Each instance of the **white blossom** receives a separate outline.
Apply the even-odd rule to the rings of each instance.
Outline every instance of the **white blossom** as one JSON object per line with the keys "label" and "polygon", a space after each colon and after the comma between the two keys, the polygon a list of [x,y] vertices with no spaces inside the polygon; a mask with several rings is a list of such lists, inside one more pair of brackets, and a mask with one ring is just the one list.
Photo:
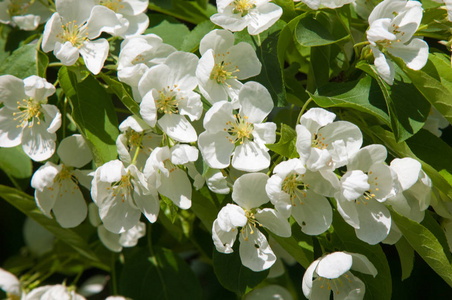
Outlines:
{"label": "white blossom", "polygon": [[34,289],[28,294],[26,296],[24,300],[44,300],[42,299],[49,300],[85,300],[84,297],[76,293],[74,288],[69,288],[64,285],[59,284],[55,285],[49,285],[38,287]]}
{"label": "white blossom", "polygon": [[377,71],[383,80],[392,86],[395,74],[395,69],[393,63],[382,51],[386,49],[389,54],[401,58],[406,64],[408,68],[415,70],[420,70],[426,63],[428,59],[428,44],[420,38],[412,38],[420,24],[423,13],[422,4],[417,1],[395,0],[385,0],[377,5],[369,16],[369,29],[367,32],[367,38],[370,44],[375,59],[374,63]]}
{"label": "white blossom", "polygon": [[335,300],[344,299],[363,299],[365,292],[365,285],[360,279],[352,274],[349,270],[357,271],[362,273],[372,275],[374,278],[377,274],[377,271],[373,264],[363,255],[355,253],[341,252],[334,252],[316,260],[310,265],[303,276],[302,287],[303,293],[307,299],[326,300],[330,299],[331,291]]}
{"label": "white blossom", "polygon": [[204,97],[212,104],[219,101],[231,99],[231,102],[236,103],[238,99],[238,93],[243,84],[239,81],[259,74],[261,70],[261,64],[250,44],[243,42],[234,45],[234,36],[231,32],[224,30],[213,30],[203,37],[200,43],[199,51],[202,56],[199,62],[196,70],[196,74],[199,84],[199,88]]}
{"label": "white blossom", "polygon": [[80,55],[82,55],[87,69],[94,74],[98,74],[102,68],[107,57],[109,49],[109,44],[107,40],[103,38],[96,39],[103,32],[114,33],[119,25],[116,15],[113,11],[104,6],[94,5],[94,0],[80,0],[76,1],[66,0],[55,0],[56,11],[45,25],[42,42],[42,48],[44,52],[48,52],[53,51],[54,55],[60,60],[63,65],[70,66],[76,63]]}
{"label": "white blossom", "polygon": [[58,130],[61,124],[61,115],[57,107],[53,105],[47,104],[47,97],[51,96],[55,91],[55,87],[44,79],[34,75],[26,78],[23,80],[11,75],[0,76],[0,102],[4,105],[0,110],[0,147],[14,147],[21,144],[25,153],[31,158],[36,161],[42,161],[51,157],[55,150],[56,131]]}
{"label": "white blossom", "polygon": [[197,134],[194,128],[186,117],[189,117],[190,121],[198,120],[201,116],[203,109],[202,103],[199,95],[193,91],[197,85],[197,81],[195,74],[198,58],[193,54],[178,51],[170,54],[163,64],[152,67],[144,74],[140,81],[138,86],[142,99],[140,106],[140,113],[144,121],[153,127],[157,124],[168,136],[177,141],[189,143],[197,141]]}
{"label": "white blossom", "polygon": [[[265,186],[268,176],[261,173],[249,173],[242,176],[234,182],[232,197],[234,202],[238,204],[228,204],[222,208],[213,224],[212,231],[212,237],[217,251],[224,253],[233,253],[232,248],[238,233],[240,242],[239,252],[242,264],[254,271],[261,271],[269,268],[274,264],[276,257],[269,245],[265,236],[258,228],[262,226],[276,234],[283,237],[289,237],[291,233],[290,225],[286,219],[279,214],[276,210],[269,208],[261,209],[258,207],[270,201],[265,191]],[[242,228],[239,233],[238,227]]]}
{"label": "white blossom", "polygon": [[249,34],[256,35],[264,31],[274,24],[282,15],[282,9],[277,5],[272,3],[268,0],[216,0],[218,13],[211,16],[211,21],[217,25],[231,31],[240,31],[247,27]]}
{"label": "white blossom", "polygon": [[34,30],[41,24],[47,21],[51,14],[50,9],[40,1],[32,0],[5,0],[0,3],[0,23],[13,25],[18,27],[23,30],[30,31]]}
{"label": "white blossom", "polygon": [[234,107],[230,102],[222,101],[215,103],[206,114],[204,118],[204,127],[206,131],[200,134],[198,144],[200,150],[205,161],[209,167],[216,169],[222,169],[228,167],[230,163],[232,154],[232,166],[236,169],[251,172],[260,171],[270,166],[270,157],[265,144],[270,144],[275,142],[276,136],[276,124],[269,122],[263,122],[273,108],[273,102],[269,93],[265,87],[256,82],[246,82],[239,91],[239,109],[238,113],[234,112]]}

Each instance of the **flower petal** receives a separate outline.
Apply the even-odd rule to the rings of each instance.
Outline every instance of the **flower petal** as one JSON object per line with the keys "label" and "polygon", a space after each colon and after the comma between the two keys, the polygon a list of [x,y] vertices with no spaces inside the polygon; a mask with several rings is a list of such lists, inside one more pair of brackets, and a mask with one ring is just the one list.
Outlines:
{"label": "flower petal", "polygon": [[269,245],[265,236],[257,229],[253,232],[248,234],[248,238],[246,239],[242,236],[245,234],[240,234],[239,241],[240,239],[240,244],[239,251],[242,264],[247,267],[253,271],[257,272],[265,270],[270,268],[276,261],[276,257],[273,252]]}
{"label": "flower petal", "polygon": [[266,184],[268,179],[268,175],[261,173],[249,173],[241,176],[234,182],[232,196],[233,201],[240,205],[243,209],[249,210],[253,208],[256,208],[270,201],[265,189]]}
{"label": "flower petal", "polygon": [[105,39],[101,38],[94,41],[89,40],[85,41],[80,49],[80,53],[84,59],[87,69],[96,75],[100,72],[108,55],[109,47],[109,42]]}

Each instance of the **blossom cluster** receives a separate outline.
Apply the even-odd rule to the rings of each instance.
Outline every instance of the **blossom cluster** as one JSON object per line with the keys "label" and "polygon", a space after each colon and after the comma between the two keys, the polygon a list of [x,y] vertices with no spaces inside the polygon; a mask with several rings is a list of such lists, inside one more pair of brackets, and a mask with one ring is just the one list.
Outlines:
{"label": "blossom cluster", "polygon": [[[211,22],[225,29],[213,29],[199,41],[199,55],[178,50],[154,34],[144,34],[150,21],[145,13],[149,3],[143,0],[102,1],[88,0],[79,1],[55,0],[55,13],[40,13],[40,1],[19,8],[30,13],[22,17],[20,12],[8,10],[9,14],[2,22],[15,25],[25,30],[33,30],[45,22],[41,46],[45,53],[51,52],[64,66],[83,65],[95,76],[100,73],[109,54],[110,45],[105,35],[123,39],[117,59],[117,79],[129,87],[140,112],[123,119],[116,142],[117,158],[95,168],[90,143],[83,135],[75,134],[56,142],[62,116],[57,106],[47,103],[57,89],[45,79],[34,75],[23,79],[10,75],[0,76],[0,147],[22,146],[25,153],[34,161],[45,162],[34,174],[31,180],[37,207],[46,217],[53,218],[64,228],[75,228],[87,219],[96,228],[100,241],[113,252],[121,252],[124,247],[134,247],[146,233],[146,222],[157,223],[161,208],[168,203],[184,211],[192,207],[193,189],[200,190],[204,185],[214,193],[230,195],[230,201],[221,207],[210,230],[216,251],[229,254],[238,249],[242,264],[253,271],[260,272],[276,266],[278,252],[269,236],[292,237],[292,228],[299,228],[305,235],[318,236],[330,230],[335,210],[355,231],[357,238],[371,245],[396,242],[403,236],[391,217],[391,209],[416,222],[421,222],[431,201],[432,183],[419,161],[412,158],[395,158],[388,164],[388,150],[381,144],[365,144],[359,127],[322,108],[303,109],[295,128],[295,154],[291,158],[271,152],[267,146],[276,143],[279,124],[272,122],[274,100],[265,86],[252,79],[261,73],[262,65],[252,45],[246,42],[236,42],[233,32],[246,29],[251,36],[265,31],[282,16],[282,8],[268,1],[217,0],[218,13],[211,16]],[[391,56],[400,57],[410,69],[419,70],[427,63],[429,46],[420,38],[414,37],[422,18],[422,4],[416,1],[386,0],[376,6],[368,16],[369,29],[366,34],[379,76],[388,84],[394,84],[395,69]],[[364,253],[334,252],[317,259],[307,269],[302,282],[302,290],[307,298],[329,299],[330,289],[344,297],[364,298],[365,284],[349,270],[377,276],[377,270]],[[64,285],[38,287],[27,294],[12,274],[0,269],[7,282],[0,285],[6,292],[26,299],[57,298],[85,299]],[[352,1],[302,1],[312,9],[340,7]],[[0,5],[7,6],[11,1],[3,1]],[[337,286],[335,279],[345,283]]]}

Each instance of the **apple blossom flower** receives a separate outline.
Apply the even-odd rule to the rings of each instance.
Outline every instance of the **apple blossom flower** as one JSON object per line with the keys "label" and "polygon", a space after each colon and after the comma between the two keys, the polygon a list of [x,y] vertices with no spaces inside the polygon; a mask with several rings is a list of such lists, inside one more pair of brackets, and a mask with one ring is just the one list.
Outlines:
{"label": "apple blossom flower", "polygon": [[228,100],[228,95],[233,103],[237,103],[238,93],[243,84],[239,81],[259,74],[261,70],[261,64],[250,44],[243,42],[234,45],[234,36],[231,32],[224,30],[213,30],[203,37],[200,42],[199,51],[202,56],[198,63],[196,71],[200,90],[203,96],[212,104],[222,100]]}
{"label": "apple blossom flower", "polygon": [[149,186],[146,179],[143,174],[139,171],[135,165],[124,166],[122,162],[118,160],[114,160],[104,164],[91,174],[93,176],[91,192],[92,199],[99,209],[99,215],[106,229],[114,233],[121,233],[126,231],[137,225],[142,212],[152,224],[156,221],[160,207],[157,192],[153,187]]}
{"label": "apple blossom flower", "polygon": [[416,160],[408,157],[401,159],[397,158],[392,161],[390,165],[391,170],[395,172],[397,176],[397,181],[400,186],[394,196],[387,199],[385,203],[392,206],[392,208],[400,214],[408,218],[417,222],[421,222],[424,218],[425,210],[429,207],[431,198],[432,189],[432,183],[429,177],[422,169],[421,164]]}
{"label": "apple blossom flower", "polygon": [[369,28],[367,32],[367,38],[370,44],[375,59],[374,62],[376,69],[381,78],[391,86],[393,83],[395,72],[394,65],[382,51],[386,49],[389,54],[401,58],[406,64],[408,68],[415,70],[420,70],[426,63],[428,59],[428,44],[420,38],[412,38],[420,24],[423,14],[422,4],[417,1],[395,0],[384,0],[376,6],[368,18],[369,24]]}
{"label": "apple blossom flower", "polygon": [[394,187],[397,175],[384,163],[387,155],[386,147],[379,145],[369,145],[359,150],[347,165],[347,172],[341,177],[341,190],[336,193],[337,207],[338,211],[348,224],[354,227],[358,238],[372,245],[380,242],[386,238],[389,233],[391,226],[391,217],[389,212],[384,203],[388,198],[394,196],[395,192]]}
{"label": "apple blossom flower", "polygon": [[329,300],[332,291],[334,300],[345,299],[363,299],[365,292],[365,285],[360,279],[352,274],[349,270],[357,271],[362,273],[371,275],[374,277],[378,274],[377,270],[371,262],[363,255],[355,253],[341,252],[334,252],[315,260],[308,268],[303,276],[302,285],[303,293],[307,299]]}
{"label": "apple blossom flower", "polygon": [[166,58],[172,53],[176,51],[174,47],[164,43],[160,37],[154,34],[146,34],[148,35],[132,36],[127,38],[121,43],[121,47],[118,59],[117,75],[119,80],[129,85],[132,89],[134,100],[141,103],[141,96],[138,89],[138,83],[146,71],[151,67],[165,62]]}
{"label": "apple blossom flower", "polygon": [[31,185],[35,190],[35,199],[38,207],[47,217],[52,218],[52,210],[56,220],[63,228],[69,228],[77,226],[86,218],[87,212],[87,207],[82,193],[79,187],[80,183],[89,189],[89,182],[86,170],[78,170],[73,167],[81,168],[93,159],[89,148],[81,135],[73,135],[63,140],[60,145],[57,151],[63,163],[59,165],[49,162],[39,168],[34,174],[31,181]]}
{"label": "apple blossom flower", "polygon": [[104,6],[115,12],[119,22],[121,25],[114,33],[115,36],[119,36],[124,37],[142,34],[147,28],[149,24],[149,19],[145,13],[147,9],[149,4],[149,0],[95,0],[95,4]]}
{"label": "apple blossom flower", "polygon": [[283,11],[279,6],[270,2],[270,0],[218,0],[216,1],[218,13],[211,16],[210,20],[215,24],[226,29],[234,32],[237,31],[242,31],[246,26],[250,35],[256,35],[264,31],[274,24],[281,16]]}
{"label": "apple blossom flower", "polygon": [[159,193],[168,198],[176,205],[180,208],[187,209],[191,207],[192,186],[186,172],[177,166],[187,164],[196,161],[198,158],[198,150],[192,146],[182,144],[178,144],[171,148],[167,146],[163,147],[159,147],[153,150],[149,158],[146,162],[143,172],[148,180],[150,185],[155,187]]}
{"label": "apple blossom flower", "polygon": [[56,284],[58,285],[49,285],[38,287],[34,289],[26,296],[25,300],[40,300],[44,299],[49,300],[86,300],[84,297],[76,293],[74,288],[64,286],[66,285]]}
{"label": "apple blossom flower", "polygon": [[22,30],[30,31],[34,30],[41,24],[47,21],[51,14],[50,9],[40,1],[30,0],[5,0],[0,3],[0,23],[14,25],[12,26],[17,26]]}
{"label": "apple blossom flower", "polygon": [[265,87],[256,82],[247,82],[240,90],[238,98],[239,108],[238,113],[235,113],[232,103],[225,101],[221,101],[214,104],[205,115],[204,122],[205,131],[199,135],[198,146],[204,159],[208,166],[215,169],[222,169],[228,167],[230,163],[232,154],[232,166],[236,169],[251,172],[260,171],[270,166],[270,160],[269,151],[264,144],[270,144],[275,142],[276,136],[276,124],[271,122],[262,123],[273,108],[273,102],[269,93]]}
{"label": "apple blossom flower", "polygon": [[144,166],[146,161],[149,157],[153,149],[157,148],[160,144],[162,140],[162,136],[156,134],[151,131],[151,127],[142,120],[135,116],[129,116],[120,124],[119,129],[122,133],[117,137],[116,143],[119,159],[126,164],[130,164],[134,161],[135,165],[140,169]]}
{"label": "apple blossom flower", "polygon": [[103,38],[96,39],[103,32],[114,33],[119,25],[116,15],[113,11],[104,6],[94,5],[94,0],[80,0],[76,1],[64,0],[55,0],[56,11],[46,23],[43,35],[42,44],[42,48],[44,52],[49,52],[53,50],[54,55],[60,60],[63,65],[70,66],[76,63],[80,54],[83,58],[87,69],[94,74],[98,74],[102,68],[107,57],[109,49],[109,44],[107,40]]}
{"label": "apple blossom flower", "polygon": [[237,227],[241,227],[239,235],[240,246],[239,251],[242,264],[255,272],[261,271],[269,268],[275,263],[276,257],[269,245],[265,235],[257,228],[263,226],[275,234],[284,237],[289,237],[291,233],[290,223],[275,210],[270,208],[261,209],[258,207],[270,201],[265,191],[265,185],[268,179],[268,175],[261,173],[249,173],[242,176],[235,181],[233,188],[232,199],[236,204],[228,204],[222,208],[213,224],[212,231],[212,237],[217,251],[228,254],[233,252],[232,248],[238,233]]}
{"label": "apple blossom flower", "polygon": [[348,160],[359,150],[362,144],[362,134],[359,128],[355,125],[346,121],[337,121],[333,122],[336,117],[335,114],[321,108],[312,108],[302,115],[300,119],[300,124],[296,126],[297,138],[296,143],[296,147],[300,157],[306,161],[306,165],[308,169],[313,171],[326,170],[333,170],[347,164]]}
{"label": "apple blossom flower", "polygon": [[57,107],[53,105],[47,104],[47,98],[55,92],[55,87],[44,79],[34,75],[26,78],[23,80],[11,75],[0,76],[0,102],[4,105],[0,110],[0,147],[14,147],[21,144],[25,153],[32,159],[36,161],[42,161],[51,157],[55,150],[56,131],[58,130],[61,124],[61,115]]}
{"label": "apple blossom flower", "polygon": [[186,118],[186,115],[192,121],[197,120],[201,117],[203,110],[202,102],[199,95],[193,91],[197,85],[197,80],[195,76],[195,72],[198,61],[198,57],[192,53],[178,52],[171,53],[164,63],[150,68],[143,76],[139,82],[138,86],[142,99],[140,106],[140,113],[144,121],[153,127],[157,124],[168,136],[177,141],[189,143],[197,141],[197,134],[194,128]]}
{"label": "apple blossom flower", "polygon": [[303,232],[309,235],[317,235],[322,233],[328,229],[332,222],[332,209],[330,204],[325,196],[332,197],[339,188],[339,181],[336,175],[331,171],[323,175],[318,172],[307,171],[300,159],[292,159],[279,163],[274,169],[274,174],[268,181],[265,188],[272,203],[280,214],[287,218],[292,215],[301,228]]}

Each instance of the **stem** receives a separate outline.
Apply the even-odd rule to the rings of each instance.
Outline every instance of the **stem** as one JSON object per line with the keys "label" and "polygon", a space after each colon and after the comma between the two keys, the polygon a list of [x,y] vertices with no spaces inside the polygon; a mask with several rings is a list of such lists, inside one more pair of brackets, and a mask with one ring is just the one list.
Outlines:
{"label": "stem", "polygon": [[117,276],[115,267],[116,259],[116,254],[114,253],[112,253],[111,258],[111,275],[112,283],[113,295],[117,295],[118,294],[117,283]]}
{"label": "stem", "polygon": [[296,124],[299,124],[301,117],[306,109],[308,105],[313,99],[310,97],[305,103],[302,108],[298,116]]}
{"label": "stem", "polygon": [[48,66],[49,67],[61,67],[64,65],[62,63],[54,62],[53,63],[49,63]]}
{"label": "stem", "polygon": [[355,48],[366,45],[370,44],[370,42],[368,41],[364,41],[362,42],[361,42],[354,44],[353,48]]}
{"label": "stem", "polygon": [[139,153],[141,149],[140,148],[140,147],[144,134],[143,132],[140,136],[140,137],[137,148],[136,150],[132,161],[131,164],[134,165],[137,159]]}

